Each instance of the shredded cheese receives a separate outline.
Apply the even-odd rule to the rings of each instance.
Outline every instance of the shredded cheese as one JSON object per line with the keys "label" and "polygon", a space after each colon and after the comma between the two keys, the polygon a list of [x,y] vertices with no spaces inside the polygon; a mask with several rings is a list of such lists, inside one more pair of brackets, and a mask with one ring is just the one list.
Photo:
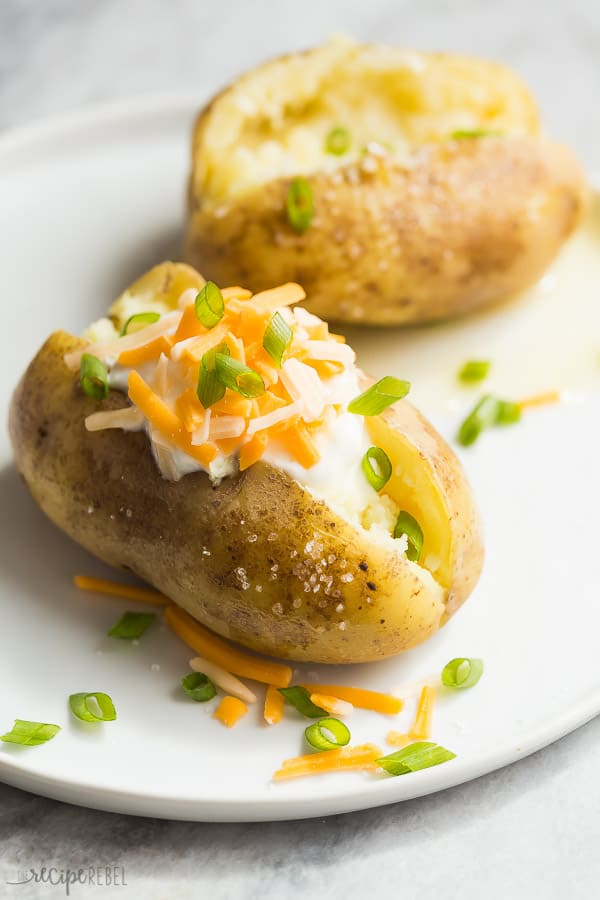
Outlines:
{"label": "shredded cheese", "polygon": [[304,684],[303,686],[311,693],[331,696],[352,703],[354,707],[371,710],[388,715],[397,715],[403,708],[403,701],[397,697],[365,689],[345,686],[316,684]]}
{"label": "shredded cheese", "polygon": [[221,689],[245,702],[251,704],[256,702],[256,696],[247,686],[233,675],[215,663],[208,660],[202,657],[195,657],[188,662],[192,670],[203,673],[207,676]]}
{"label": "shredded cheese", "polygon": [[366,744],[358,746],[341,748],[336,750],[318,752],[285,760],[273,776],[273,780],[278,781],[294,778],[342,770],[362,769],[371,770],[376,769],[376,760],[382,756],[382,752],[379,747],[373,744]]}
{"label": "shredded cheese", "polygon": [[271,725],[278,724],[281,720],[283,716],[284,704],[284,697],[275,686],[269,685],[266,690],[264,710],[264,719],[267,724]]}
{"label": "shredded cheese", "polygon": [[73,582],[76,587],[83,590],[108,595],[117,596],[122,598],[155,605],[167,605],[171,602],[167,597],[157,591],[115,582],[109,580],[79,575],[73,576]]}
{"label": "shredded cheese", "polygon": [[251,656],[233,647],[221,638],[211,633],[182,609],[174,605],[169,605],[165,611],[166,622],[180,638],[199,654],[235,675],[280,687],[289,687],[292,675],[291,667]]}
{"label": "shredded cheese", "polygon": [[317,706],[323,709],[331,715],[336,716],[346,716],[353,712],[354,708],[353,704],[347,701],[328,695],[313,692],[310,696],[311,701]]}
{"label": "shredded cheese", "polygon": [[550,391],[548,392],[531,396],[520,400],[517,404],[521,410],[559,403],[561,400],[561,393],[558,391]]}
{"label": "shredded cheese", "polygon": [[214,713],[214,717],[222,722],[226,727],[231,728],[248,712],[247,707],[243,701],[236,697],[226,695],[221,701]]}

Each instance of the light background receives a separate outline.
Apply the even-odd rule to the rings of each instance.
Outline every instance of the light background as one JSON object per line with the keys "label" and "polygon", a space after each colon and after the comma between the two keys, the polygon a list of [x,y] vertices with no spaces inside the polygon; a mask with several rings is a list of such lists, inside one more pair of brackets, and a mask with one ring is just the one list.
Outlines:
{"label": "light background", "polygon": [[[378,810],[306,822],[257,825],[204,825],[132,818],[79,809],[0,786],[0,896],[28,898],[63,896],[62,888],[4,887],[21,868],[49,866],[125,865],[128,888],[74,888],[74,897],[211,898],[255,898],[277,900],[314,895],[322,898],[404,897],[413,900],[476,900],[591,898],[600,897],[600,776],[598,770],[600,718],[574,734],[510,768],[441,794]],[[416,48],[455,50],[503,59],[513,65],[529,83],[543,108],[548,130],[573,145],[590,170],[600,171],[600,5],[597,0],[505,0],[498,2],[431,0],[245,0],[0,0],[0,129],[115,98],[160,92],[197,91],[200,98],[265,57],[310,45],[337,31]],[[554,671],[540,677],[561,678],[559,659]]]}

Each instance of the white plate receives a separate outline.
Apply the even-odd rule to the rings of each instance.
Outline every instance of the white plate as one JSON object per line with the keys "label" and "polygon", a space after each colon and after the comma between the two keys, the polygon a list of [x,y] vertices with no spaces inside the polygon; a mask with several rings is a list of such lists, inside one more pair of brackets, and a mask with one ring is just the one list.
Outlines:
{"label": "white plate", "polygon": [[[189,703],[177,687],[191,653],[163,628],[155,627],[136,647],[103,637],[127,603],[77,593],[70,583],[72,573],[111,574],[56,530],[36,508],[15,473],[6,434],[0,437],[0,594],[4,638],[0,661],[0,727],[8,728],[15,717],[61,723],[63,732],[46,746],[31,749],[1,745],[0,777],[8,783],[63,800],[121,812],[206,820],[257,820],[317,816],[390,803],[461,783],[515,760],[570,731],[600,711],[600,679],[596,656],[600,614],[595,575],[598,552],[598,449],[600,318],[600,244],[597,220],[591,220],[567,248],[551,274],[526,299],[456,324],[409,331],[351,331],[363,365],[377,375],[391,372],[414,380],[413,395],[449,437],[478,392],[457,389],[453,373],[464,358],[488,356],[496,363],[491,388],[512,397],[554,387],[571,389],[566,404],[530,413],[520,426],[488,433],[463,458],[479,498],[486,526],[487,564],[477,592],[451,624],[427,644],[393,661],[326,672],[329,679],[386,690],[440,670],[447,659],[459,655],[483,656],[487,670],[478,688],[438,700],[433,737],[458,753],[453,762],[399,779],[347,773],[273,785],[269,777],[280,761],[301,751],[303,722],[290,716],[274,729],[262,725],[257,707],[230,733],[210,717],[214,706]],[[3,417],[17,376],[49,332],[59,325],[75,332],[103,312],[109,300],[146,267],[179,251],[190,125],[196,103],[179,99],[109,109],[8,135],[0,140],[0,259],[3,331],[0,359]],[[78,725],[67,713],[66,696],[81,690],[103,690],[114,696],[119,721],[99,727]],[[383,741],[390,726],[403,730],[412,717],[414,700],[396,721],[357,711],[351,721],[354,742]],[[300,671],[324,676],[324,667],[307,666]]]}

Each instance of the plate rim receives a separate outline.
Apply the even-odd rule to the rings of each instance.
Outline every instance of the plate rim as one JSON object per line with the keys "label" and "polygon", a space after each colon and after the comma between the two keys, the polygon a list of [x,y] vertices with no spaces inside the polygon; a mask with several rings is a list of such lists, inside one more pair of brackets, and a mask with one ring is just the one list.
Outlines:
{"label": "plate rim", "polygon": [[[220,800],[178,796],[167,793],[105,788],[88,781],[41,774],[26,767],[18,761],[17,754],[0,754],[0,780],[11,786],[64,802],[110,812],[188,821],[249,822],[292,820],[347,813],[417,798],[468,782],[518,761],[561,738],[600,714],[600,680],[560,716],[537,724],[522,735],[521,745],[516,748],[514,739],[472,757],[464,754],[450,765],[412,774],[410,781],[382,779],[326,792],[322,797],[291,797],[283,792],[258,798],[252,796]],[[13,154],[22,149],[41,149],[44,142],[63,139],[78,132],[84,135],[92,128],[110,129],[123,122],[131,123],[132,118],[142,124],[163,117],[192,116],[201,108],[203,92],[200,88],[197,92],[164,92],[128,97],[77,108],[0,131],[0,178],[4,175],[2,170]],[[588,175],[590,185],[596,190],[600,189],[600,176],[591,171]]]}

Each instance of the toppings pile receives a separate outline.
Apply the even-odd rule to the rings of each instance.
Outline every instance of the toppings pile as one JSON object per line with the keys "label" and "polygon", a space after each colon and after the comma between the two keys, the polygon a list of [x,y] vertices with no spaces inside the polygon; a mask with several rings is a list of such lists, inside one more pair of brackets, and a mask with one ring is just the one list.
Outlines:
{"label": "toppings pile", "polygon": [[[172,479],[179,477],[172,451],[179,450],[213,475],[213,462],[220,457],[235,457],[242,471],[262,457],[271,441],[306,469],[320,460],[318,434],[356,394],[356,386],[339,376],[354,369],[355,354],[342,337],[330,334],[326,323],[301,308],[289,309],[306,297],[302,288],[292,283],[254,295],[240,287],[221,290],[210,281],[199,291],[187,288],[179,298],[179,310],[165,313],[143,312],[129,317],[118,337],[96,343],[66,356],[67,365],[80,368],[82,388],[88,395],[101,400],[112,386],[126,385],[131,405],[125,409],[97,412],[87,417],[86,427],[90,430],[114,427],[133,429],[147,428],[162,475]],[[391,383],[391,395],[385,405],[398,399],[397,379],[385,379]]]}
{"label": "toppings pile", "polygon": [[[128,316],[121,331],[66,355],[65,360],[72,369],[79,368],[82,388],[87,395],[101,401],[112,387],[127,391],[131,405],[122,409],[95,412],[85,419],[89,431],[111,428],[147,430],[158,466],[166,479],[177,480],[188,471],[204,469],[215,482],[258,461],[269,448],[307,469],[319,462],[329,426],[344,411],[363,416],[377,415],[409,392],[410,383],[387,376],[361,394],[353,349],[347,346],[343,337],[330,333],[326,323],[300,307],[290,308],[305,298],[304,290],[294,282],[254,295],[240,287],[220,289],[212,282],[184,289],[178,299],[178,310],[144,310]],[[368,481],[379,492],[392,474],[389,461],[381,448],[371,448],[374,455],[363,467]]]}

